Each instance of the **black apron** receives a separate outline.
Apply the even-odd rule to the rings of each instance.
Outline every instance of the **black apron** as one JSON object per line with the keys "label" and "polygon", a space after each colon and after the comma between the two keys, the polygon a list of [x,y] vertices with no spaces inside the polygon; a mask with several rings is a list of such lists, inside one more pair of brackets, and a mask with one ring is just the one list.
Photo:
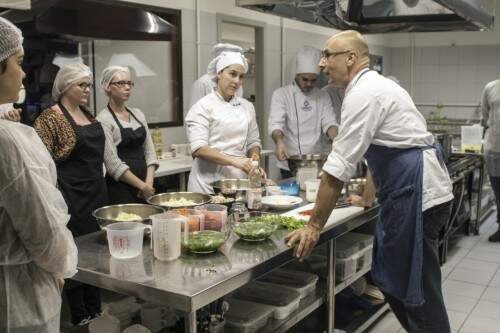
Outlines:
{"label": "black apron", "polygon": [[[108,110],[113,117],[120,130],[121,137],[121,141],[117,146],[118,157],[129,166],[130,170],[135,176],[144,181],[147,174],[147,167],[143,145],[146,139],[147,133],[145,127],[128,108],[127,111],[141,126],[134,130],[131,128],[124,128],[111,108],[108,104]],[[145,202],[138,197],[138,189],[123,182],[115,181],[111,176],[107,175],[106,178],[110,203],[113,204],[140,203]]]}
{"label": "black apron", "polygon": [[106,183],[103,174],[103,169],[105,138],[104,130],[99,122],[95,122],[84,126],[78,126],[64,106],[59,102],[59,107],[71,125],[76,135],[76,142],[75,146],[67,159],[56,163],[59,187],[66,201],[71,217],[68,223],[68,227],[75,237],[76,237],[101,230],[91,213],[96,209],[108,204]]}

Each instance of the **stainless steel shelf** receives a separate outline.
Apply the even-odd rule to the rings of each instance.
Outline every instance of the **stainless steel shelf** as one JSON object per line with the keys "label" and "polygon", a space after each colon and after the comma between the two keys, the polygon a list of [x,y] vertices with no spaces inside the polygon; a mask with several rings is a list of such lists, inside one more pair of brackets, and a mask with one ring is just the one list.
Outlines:
{"label": "stainless steel shelf", "polygon": [[280,333],[285,332],[303,319],[315,310],[325,303],[326,295],[326,286],[319,284],[315,292],[300,301],[299,308],[291,314],[288,318],[280,320],[273,319],[269,321],[265,328],[259,331],[263,333]]}
{"label": "stainless steel shelf", "polygon": [[358,279],[370,271],[371,267],[372,266],[367,266],[369,267],[364,268],[357,272],[352,276],[341,282],[335,285],[334,294],[336,295],[339,293]]}

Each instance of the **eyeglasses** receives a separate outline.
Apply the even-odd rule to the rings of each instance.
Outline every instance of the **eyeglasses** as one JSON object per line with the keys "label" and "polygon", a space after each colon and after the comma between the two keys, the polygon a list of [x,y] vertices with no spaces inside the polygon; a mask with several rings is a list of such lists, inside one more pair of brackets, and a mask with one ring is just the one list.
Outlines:
{"label": "eyeglasses", "polygon": [[352,51],[350,50],[335,51],[333,52],[326,49],[325,48],[322,52],[322,57],[326,59],[327,59],[332,56],[334,57],[338,55],[350,52]]}
{"label": "eyeglasses", "polygon": [[79,83],[78,86],[82,89],[84,90],[88,88],[88,89],[92,89],[93,85],[94,84],[90,83],[82,82],[83,83]]}
{"label": "eyeglasses", "polygon": [[125,87],[127,85],[131,87],[134,87],[134,82],[132,81],[117,81],[115,82],[110,82],[110,85],[116,85],[120,87]]}

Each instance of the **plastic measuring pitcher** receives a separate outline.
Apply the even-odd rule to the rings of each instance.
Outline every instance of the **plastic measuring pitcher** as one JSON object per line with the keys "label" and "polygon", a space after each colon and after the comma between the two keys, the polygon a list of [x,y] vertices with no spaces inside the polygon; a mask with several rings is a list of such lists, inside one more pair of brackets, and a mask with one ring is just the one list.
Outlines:
{"label": "plastic measuring pitcher", "polygon": [[[152,244],[154,257],[160,260],[168,261],[178,259],[181,253],[181,223],[184,227],[184,230],[189,230],[187,218],[181,215],[169,212],[151,215],[152,223]],[[184,241],[187,243],[188,232],[184,232]]]}
{"label": "plastic measuring pitcher", "polygon": [[483,127],[477,124],[470,126],[461,126],[461,148],[462,152],[477,152],[477,153],[481,152],[482,143]]}
{"label": "plastic measuring pitcher", "polygon": [[103,228],[107,233],[108,245],[110,253],[112,256],[118,259],[123,259],[134,258],[142,253],[144,230],[147,229],[151,230],[151,227],[137,222],[117,222],[109,225]]}

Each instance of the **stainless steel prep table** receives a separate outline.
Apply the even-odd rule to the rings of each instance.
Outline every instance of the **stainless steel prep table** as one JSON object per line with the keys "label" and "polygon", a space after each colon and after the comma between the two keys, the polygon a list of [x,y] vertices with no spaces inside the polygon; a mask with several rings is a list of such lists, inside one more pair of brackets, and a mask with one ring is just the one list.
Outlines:
{"label": "stainless steel prep table", "polygon": [[[79,255],[78,272],[73,279],[92,285],[124,294],[137,297],[143,300],[170,306],[185,313],[186,332],[196,332],[196,310],[239,288],[249,282],[294,259],[291,251],[283,242],[286,231],[280,230],[267,242],[254,244],[250,248],[246,246],[233,234],[220,251],[210,255],[199,255],[183,254],[180,259],[170,262],[164,262],[154,259],[149,241],[145,239],[143,255],[127,261],[114,259],[110,256],[104,231],[76,238]],[[334,295],[347,285],[347,281],[335,287],[335,269],[331,269],[335,264],[335,239],[341,235],[375,219],[378,213],[378,205],[335,222],[323,230],[318,245],[328,242],[328,278],[322,292],[318,291],[312,299],[306,299],[297,313],[282,321],[271,323],[272,329],[268,330],[282,333],[326,302],[328,311],[328,332],[333,332],[333,315]]]}

